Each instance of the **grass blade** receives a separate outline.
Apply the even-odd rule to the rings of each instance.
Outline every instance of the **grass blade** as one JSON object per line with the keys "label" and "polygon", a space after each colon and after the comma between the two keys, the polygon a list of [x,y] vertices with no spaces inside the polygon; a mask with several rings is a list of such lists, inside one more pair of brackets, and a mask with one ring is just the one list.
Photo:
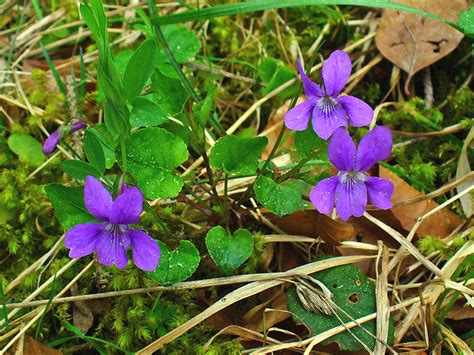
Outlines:
{"label": "grass blade", "polygon": [[436,19],[455,27],[455,24],[447,20],[437,16],[409,6],[385,0],[378,1],[368,0],[253,0],[251,1],[221,5],[195,10],[190,10],[180,13],[156,18],[152,19],[152,23],[162,25],[169,24],[173,24],[191,21],[204,20],[208,20],[213,18],[255,12],[271,9],[286,8],[302,6],[340,5],[348,5],[391,9],[404,11],[419,15]]}

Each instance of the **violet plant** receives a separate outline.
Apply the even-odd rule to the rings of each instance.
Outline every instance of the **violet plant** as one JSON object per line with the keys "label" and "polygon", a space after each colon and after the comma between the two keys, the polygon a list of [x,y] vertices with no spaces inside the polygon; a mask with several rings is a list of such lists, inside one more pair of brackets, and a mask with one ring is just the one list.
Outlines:
{"label": "violet plant", "polygon": [[69,256],[73,258],[79,258],[97,252],[98,261],[105,266],[115,265],[120,268],[124,268],[128,262],[126,251],[131,245],[134,264],[145,271],[153,271],[157,267],[160,256],[160,248],[152,237],[140,230],[130,228],[130,224],[138,224],[143,207],[143,196],[139,188],[122,185],[122,191],[114,201],[108,190],[95,178],[87,175],[84,191],[84,200],[85,206],[91,215],[98,219],[102,223],[84,223],[76,225],[66,232],[65,247],[70,249]]}
{"label": "violet plant", "polygon": [[[73,180],[86,182],[72,185],[49,184],[46,189],[58,217],[66,232],[65,245],[73,259],[95,254],[100,264],[122,268],[128,265],[128,249],[135,266],[147,272],[148,277],[162,284],[170,284],[182,281],[191,276],[200,264],[200,252],[191,241],[181,240],[178,246],[167,234],[166,225],[147,201],[179,198],[198,207],[213,226],[207,233],[201,248],[206,248],[218,269],[227,274],[234,272],[253,255],[255,242],[252,233],[244,228],[240,215],[252,196],[262,205],[280,217],[308,207],[301,193],[306,194],[320,213],[332,213],[334,205],[342,220],[363,215],[368,201],[382,209],[390,208],[393,185],[388,181],[368,175],[369,167],[391,155],[392,139],[388,128],[376,127],[361,140],[357,149],[347,130],[349,124],[355,127],[367,126],[372,122],[373,112],[371,107],[356,97],[341,94],[351,74],[351,60],[345,52],[338,50],[332,53],[324,63],[321,74],[324,85],[320,86],[308,78],[299,62],[298,67],[307,100],[288,111],[285,117],[286,128],[296,131],[297,151],[303,143],[306,157],[292,166],[275,168],[272,161],[286,132],[284,127],[265,162],[258,161],[269,142],[266,137],[244,137],[226,134],[214,112],[215,85],[202,100],[182,70],[180,63],[190,60],[199,51],[200,43],[194,32],[184,27],[171,26],[162,28],[153,21],[144,21],[141,28],[148,38],[131,53],[124,56],[111,54],[105,13],[100,0],[94,0],[80,7],[82,16],[93,34],[99,52],[98,81],[103,96],[104,108],[103,124],[94,124],[91,118],[84,135],[83,152],[73,152],[76,159],[62,162],[61,167]],[[322,159],[311,160],[315,145],[319,151],[329,138],[329,160],[340,171],[336,176],[319,181],[312,190],[303,170],[315,164],[329,165]],[[86,127],[82,119],[71,126],[60,127],[44,142],[44,153],[53,152],[61,138]],[[239,198],[232,200],[226,192],[231,178],[254,176],[255,180]],[[177,170],[191,155],[195,161],[203,160],[205,181],[192,174],[180,174]],[[131,227],[139,222],[144,205],[156,228],[153,233]],[[279,70],[273,77],[266,77],[267,85],[275,85],[275,81],[294,73]],[[150,6],[150,18],[156,17],[155,6]],[[276,65],[274,61],[263,61],[262,65]],[[307,134],[310,119],[314,132]],[[167,247],[170,242],[176,246],[175,251]],[[223,193],[217,190],[218,183],[223,185]],[[302,144],[299,134],[306,134]],[[260,71],[265,74],[270,69],[266,67]],[[203,189],[205,197],[196,193]],[[176,44],[186,40],[186,46]],[[191,98],[193,105],[186,104]]]}

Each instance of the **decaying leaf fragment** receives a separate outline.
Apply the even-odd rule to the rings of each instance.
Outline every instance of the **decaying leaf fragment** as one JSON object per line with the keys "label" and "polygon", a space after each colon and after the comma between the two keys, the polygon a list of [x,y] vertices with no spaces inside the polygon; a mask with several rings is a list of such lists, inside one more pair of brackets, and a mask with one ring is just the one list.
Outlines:
{"label": "decaying leaf fragment", "polygon": [[[376,35],[376,46],[387,59],[408,73],[408,84],[413,75],[444,57],[454,50],[463,38],[463,34],[452,27],[439,21],[396,10],[384,10],[379,30]],[[397,2],[417,8],[457,23],[459,13],[467,9],[468,5],[465,0],[452,0],[448,1],[442,0],[397,0]]]}

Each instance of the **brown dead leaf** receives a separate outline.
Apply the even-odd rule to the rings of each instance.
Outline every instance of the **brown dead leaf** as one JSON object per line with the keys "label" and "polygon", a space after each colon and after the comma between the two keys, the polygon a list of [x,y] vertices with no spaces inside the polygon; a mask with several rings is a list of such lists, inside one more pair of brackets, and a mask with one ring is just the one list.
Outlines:
{"label": "brown dead leaf", "polygon": [[334,220],[327,216],[319,213],[315,210],[306,210],[296,212],[288,216],[282,217],[278,217],[270,213],[266,214],[269,219],[281,229],[287,233],[293,235],[299,235],[311,237],[320,236],[325,243],[325,248],[329,248],[332,250],[325,250],[329,253],[334,254],[334,248],[340,245],[341,241],[353,240],[357,233],[356,229],[351,224],[338,220]]}
{"label": "brown dead leaf", "polygon": [[[427,235],[441,237],[447,237],[461,222],[460,218],[448,208],[445,208],[430,216],[422,223],[417,232],[419,236]],[[418,203],[394,208],[391,210],[393,214],[400,222],[404,229],[408,231],[413,227],[417,219],[439,205],[430,199]],[[386,168],[380,166],[379,173],[380,177],[387,179],[393,182],[395,186],[392,202],[394,203],[407,200],[418,197],[423,195],[420,191],[416,190],[403,180]]]}
{"label": "brown dead leaf", "polygon": [[453,320],[459,320],[474,319],[474,308],[473,308],[469,306],[464,307],[460,305],[456,305],[448,312],[446,317]]}
{"label": "brown dead leaf", "polygon": [[[88,306],[86,302],[82,301],[73,302],[73,322],[74,326],[81,330],[85,335],[93,325],[94,319],[93,314],[91,310]],[[77,284],[75,284],[71,287],[70,292],[74,296],[78,295]]]}
{"label": "brown dead leaf", "polygon": [[[397,10],[384,10],[378,31],[376,35],[376,46],[384,57],[408,73],[406,88],[413,75],[444,57],[454,50],[463,38],[463,34],[452,27],[437,20]],[[429,0],[397,0],[397,2],[416,8],[457,23],[458,14],[468,8],[467,2],[463,0]]]}
{"label": "brown dead leaf", "polygon": [[[22,353],[26,355],[32,354],[37,355],[61,355],[62,353],[61,351],[57,350],[37,341],[31,336],[26,336],[23,343]],[[10,350],[6,352],[6,355],[12,355],[16,354],[17,350],[20,350],[20,354],[22,350],[18,348],[19,342],[16,342],[14,346]]]}
{"label": "brown dead leaf", "polygon": [[[287,293],[280,290],[276,295],[265,302],[250,309],[243,318],[246,323],[244,327],[258,332],[262,332],[274,326],[274,325],[291,317],[291,314],[287,310]],[[264,311],[267,309],[273,309],[270,311]]]}

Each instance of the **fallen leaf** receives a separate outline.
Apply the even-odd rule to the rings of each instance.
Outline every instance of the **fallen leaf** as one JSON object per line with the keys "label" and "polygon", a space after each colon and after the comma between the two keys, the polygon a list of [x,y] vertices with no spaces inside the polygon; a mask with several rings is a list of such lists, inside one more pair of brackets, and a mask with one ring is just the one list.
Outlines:
{"label": "fallen leaf", "polygon": [[[276,324],[281,322],[291,317],[291,313],[287,312],[287,298],[286,293],[281,291],[281,288],[278,292],[272,289],[274,296],[249,310],[244,316],[245,326],[243,327],[259,332],[267,331]],[[272,309],[267,311],[267,309]]]}
{"label": "fallen leaf", "polygon": [[303,211],[298,211],[290,215],[280,218],[273,214],[269,213],[265,214],[268,218],[282,230],[291,235],[298,235],[312,237],[320,236],[325,243],[324,247],[327,252],[334,255],[334,248],[340,245],[341,241],[353,240],[357,234],[356,229],[349,223],[337,220],[334,220],[327,216],[319,213],[315,210],[305,210]]}
{"label": "fallen leaf", "polygon": [[56,349],[50,347],[37,341],[31,336],[26,336],[24,340],[22,349],[18,349],[19,341],[16,342],[14,346],[10,350],[6,352],[6,355],[11,355],[16,354],[17,350],[26,355],[30,354],[39,355],[60,355],[63,353]]}
{"label": "fallen leaf", "polygon": [[456,305],[447,313],[446,317],[453,320],[459,320],[474,319],[474,308],[473,308],[469,306],[464,307],[460,305]]}
{"label": "fallen leaf", "polygon": [[[444,57],[454,50],[463,38],[463,34],[447,24],[437,20],[396,10],[384,10],[378,31],[376,35],[376,46],[384,57],[408,73],[406,88],[413,75]],[[453,22],[457,22],[458,14],[468,8],[467,2],[463,0],[433,0],[429,1],[423,0],[397,0],[398,3],[410,6],[444,18]]]}
{"label": "fallen leaf", "polygon": [[[442,238],[448,236],[461,222],[460,218],[447,207],[428,217],[420,226],[417,231],[417,235],[421,236],[428,235]],[[390,209],[394,216],[398,219],[405,230],[410,231],[415,224],[417,219],[438,206],[433,200],[429,199],[424,201]],[[392,203],[400,202],[422,196],[424,194],[413,188],[406,182],[384,167],[380,166],[379,173],[380,177],[392,181],[395,187],[392,199]]]}
{"label": "fallen leaf", "polygon": [[[81,330],[85,335],[93,325],[94,319],[92,311],[84,301],[77,301],[73,303],[73,322],[74,326]],[[75,284],[71,287],[70,291],[73,296],[79,295],[78,294],[77,284]]]}

